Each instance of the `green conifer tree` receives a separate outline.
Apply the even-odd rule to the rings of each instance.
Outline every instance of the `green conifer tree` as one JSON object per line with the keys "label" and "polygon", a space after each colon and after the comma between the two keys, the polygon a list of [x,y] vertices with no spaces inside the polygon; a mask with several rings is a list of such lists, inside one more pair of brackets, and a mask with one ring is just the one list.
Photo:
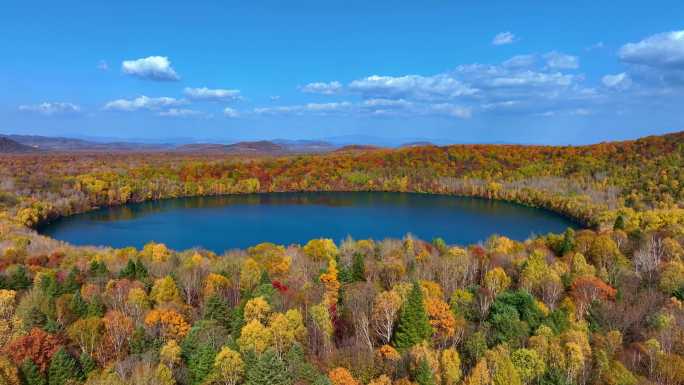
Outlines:
{"label": "green conifer tree", "polygon": [[365,268],[363,255],[359,253],[354,253],[352,267],[352,281],[358,282],[365,281]]}
{"label": "green conifer tree", "polygon": [[202,384],[206,377],[212,370],[215,358],[217,353],[212,346],[205,344],[200,346],[189,356],[188,365],[188,370],[190,371],[191,379],[191,383],[194,385]]}
{"label": "green conifer tree", "polygon": [[21,366],[20,369],[23,381],[26,385],[46,385],[47,381],[44,375],[40,371],[33,361],[29,358],[24,361]]}
{"label": "green conifer tree", "polygon": [[96,369],[97,366],[94,360],[91,356],[84,352],[80,355],[79,360],[80,365],[83,372],[84,376],[86,376],[95,369]]}
{"label": "green conifer tree", "polygon": [[433,374],[431,369],[426,359],[424,357],[420,362],[416,370],[414,377],[415,381],[420,385],[435,385]]}
{"label": "green conifer tree", "polygon": [[393,337],[393,345],[400,349],[408,348],[420,342],[429,338],[432,334],[432,328],[429,323],[427,313],[423,301],[423,295],[422,290],[419,284],[415,282],[407,298],[402,306],[396,330]]}
{"label": "green conifer tree", "polygon": [[288,371],[285,363],[280,359],[276,355],[273,351],[269,350],[258,357],[252,364],[247,366],[246,381],[246,385],[292,385],[292,379]]}
{"label": "green conifer tree", "polygon": [[220,325],[224,327],[230,331],[232,319],[231,314],[231,310],[228,304],[224,299],[217,295],[212,295],[207,301],[204,309],[203,318],[207,320],[213,320],[217,321]]}
{"label": "green conifer tree", "polygon": [[63,347],[52,357],[48,372],[48,385],[63,385],[67,384],[72,380],[76,380],[82,378],[76,362],[66,351]]}

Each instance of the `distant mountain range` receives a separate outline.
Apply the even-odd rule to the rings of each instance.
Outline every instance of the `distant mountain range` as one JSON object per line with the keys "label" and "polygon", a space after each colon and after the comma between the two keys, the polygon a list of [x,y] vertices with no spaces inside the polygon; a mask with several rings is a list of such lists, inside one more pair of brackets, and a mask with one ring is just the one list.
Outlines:
{"label": "distant mountain range", "polygon": [[0,153],[28,153],[40,151],[30,146],[25,145],[11,139],[4,137],[0,137]]}
{"label": "distant mountain range", "polygon": [[366,137],[342,137],[331,138],[331,141],[321,140],[297,140],[277,139],[270,141],[243,141],[232,143],[211,142],[201,143],[158,143],[117,140],[111,141],[103,141],[92,139],[86,139],[29,135],[6,135],[0,134],[1,145],[0,153],[51,152],[135,152],[148,151],[194,153],[200,153],[256,155],[270,154],[275,155],[305,153],[320,153],[337,151],[365,150],[386,147],[409,147],[434,145],[426,141],[417,141],[392,145],[380,144],[378,138]]}

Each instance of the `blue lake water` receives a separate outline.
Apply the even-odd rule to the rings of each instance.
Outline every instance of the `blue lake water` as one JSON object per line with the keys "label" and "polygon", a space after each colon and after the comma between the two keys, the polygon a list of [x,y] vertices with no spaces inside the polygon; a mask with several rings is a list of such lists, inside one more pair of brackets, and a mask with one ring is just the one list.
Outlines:
{"label": "blue lake water", "polygon": [[322,192],[318,193],[279,193],[169,199],[102,209],[59,219],[38,229],[42,234],[77,245],[91,245],[120,247],[133,246],[140,248],[150,241],[161,242],[176,250],[200,247],[220,253],[227,249],[244,248],[266,241],[281,244],[304,243],[310,239],[325,237],[339,242],[349,235],[356,239],[400,238],[409,233],[426,241],[441,236],[447,243],[464,245],[486,240],[491,234],[499,234],[521,241],[534,234],[558,233],[577,225],[567,218],[551,212],[499,201],[449,196],[405,193],[361,192]]}

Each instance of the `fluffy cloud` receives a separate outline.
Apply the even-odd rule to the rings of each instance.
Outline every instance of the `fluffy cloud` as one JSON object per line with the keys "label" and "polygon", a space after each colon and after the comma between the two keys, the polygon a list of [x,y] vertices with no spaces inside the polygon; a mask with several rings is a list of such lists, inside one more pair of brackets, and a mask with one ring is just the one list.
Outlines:
{"label": "fluffy cloud", "polygon": [[494,45],[502,45],[511,44],[515,42],[516,41],[516,37],[513,33],[509,32],[502,32],[495,35],[495,36],[492,41],[493,46]]}
{"label": "fluffy cloud", "polygon": [[186,87],[184,90],[184,94],[189,98],[195,100],[222,101],[232,101],[241,100],[242,98],[239,90],[231,89],[210,89],[205,87],[197,88],[192,88]]}
{"label": "fluffy cloud", "polygon": [[371,98],[408,98],[422,100],[449,99],[464,96],[469,96],[474,94],[478,91],[472,88],[451,76],[447,74],[439,74],[434,76],[409,75],[398,77],[373,75],[362,79],[352,81],[348,87],[350,91],[361,93],[364,97]]}
{"label": "fluffy cloud", "polygon": [[224,116],[231,118],[235,118],[239,117],[239,112],[236,110],[232,108],[226,107],[223,111]]}
{"label": "fluffy cloud", "polygon": [[610,74],[603,76],[601,80],[604,86],[615,89],[622,90],[626,89],[630,87],[633,82],[627,73],[623,72],[621,73],[612,75]]}
{"label": "fluffy cloud", "polygon": [[548,67],[554,69],[575,69],[579,68],[579,61],[578,57],[554,51],[543,55],[547,62]]}
{"label": "fluffy cloud", "polygon": [[327,83],[323,82],[318,82],[310,83],[300,87],[299,88],[302,92],[309,93],[329,95],[336,94],[343,90],[342,84],[338,81],[332,81]]}
{"label": "fluffy cloud", "polygon": [[656,68],[675,69],[679,69],[684,70],[684,30],[655,34],[635,43],[629,43],[622,46],[619,52],[619,56],[621,60],[627,63],[643,65]]}
{"label": "fluffy cloud", "polygon": [[39,104],[33,105],[20,105],[18,109],[21,111],[26,112],[35,113],[46,116],[63,115],[70,115],[77,114],[81,112],[81,107],[75,104],[66,102],[44,102]]}
{"label": "fluffy cloud", "polygon": [[176,81],[181,79],[172,67],[168,58],[161,56],[149,56],[149,57],[132,60],[127,60],[122,62],[122,71],[127,74],[145,79],[160,81]]}
{"label": "fluffy cloud", "polygon": [[142,95],[134,99],[118,99],[105,104],[104,109],[108,110],[125,111],[152,110],[157,110],[163,108],[176,106],[185,104],[185,101],[169,97],[159,97],[153,98]]}

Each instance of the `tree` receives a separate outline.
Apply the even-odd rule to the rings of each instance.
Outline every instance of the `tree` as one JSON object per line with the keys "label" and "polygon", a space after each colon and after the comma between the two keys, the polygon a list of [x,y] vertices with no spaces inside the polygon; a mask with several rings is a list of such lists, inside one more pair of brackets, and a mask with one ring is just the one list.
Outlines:
{"label": "tree", "polygon": [[150,298],[153,300],[159,305],[171,303],[182,303],[182,300],[180,292],[174,280],[171,276],[167,276],[160,279],[155,280],[155,281],[150,294]]}
{"label": "tree", "polygon": [[192,353],[188,359],[188,369],[190,373],[191,384],[196,385],[202,384],[207,376],[211,373],[215,362],[216,352],[213,347],[207,344],[204,344],[200,346]]}
{"label": "tree", "polygon": [[328,373],[328,377],[333,385],[359,385],[358,381],[355,380],[349,371],[346,368],[338,367],[333,369]]}
{"label": "tree", "polygon": [[41,329],[35,328],[30,331],[28,335],[17,338],[9,343],[4,349],[15,365],[21,365],[27,359],[31,359],[38,368],[43,372],[47,369],[52,357],[57,351],[60,345],[60,340],[53,335],[47,333]]}
{"label": "tree", "polygon": [[270,350],[258,356],[253,364],[248,366],[246,373],[246,385],[292,385],[292,379],[283,361],[277,357],[275,353]]}
{"label": "tree", "polygon": [[104,325],[102,321],[99,317],[88,317],[90,318],[80,319],[73,323],[67,330],[67,334],[71,340],[75,341],[81,347],[81,352],[88,355],[92,355],[101,342],[104,330]]}
{"label": "tree", "polygon": [[308,242],[303,248],[304,253],[308,256],[313,260],[318,262],[327,261],[334,258],[339,252],[334,242],[330,239],[313,239]]}
{"label": "tree", "polygon": [[450,309],[449,305],[440,298],[434,297],[436,298],[429,298],[425,301],[426,309],[429,318],[429,322],[434,332],[433,338],[443,346],[448,345],[456,339],[457,327],[456,319]]}
{"label": "tree", "polygon": [[47,385],[47,380],[44,375],[31,359],[26,359],[22,364],[20,368],[22,376],[26,385]]}
{"label": "tree", "polygon": [[62,348],[54,355],[51,361],[48,372],[48,385],[64,385],[69,384],[70,381],[80,379],[82,376],[75,360]]}
{"label": "tree", "polygon": [[264,352],[272,343],[272,335],[270,330],[256,319],[247,323],[241,330],[240,336],[237,340],[237,343],[241,351],[253,351],[258,354]]}
{"label": "tree", "polygon": [[18,372],[17,367],[4,357],[0,357],[0,384],[5,385],[20,385],[19,370]]}
{"label": "tree", "polygon": [[245,364],[239,353],[227,347],[223,347],[216,357],[214,363],[212,372],[209,380],[214,383],[229,385],[234,385],[242,380],[245,370]]}
{"label": "tree", "polygon": [[391,339],[397,314],[401,308],[402,300],[398,293],[392,290],[393,291],[385,291],[376,295],[373,305],[372,320],[376,334],[377,334],[384,344],[389,343]]}
{"label": "tree", "polygon": [[511,361],[519,373],[522,381],[526,384],[534,383],[537,379],[543,375],[546,369],[546,365],[536,351],[528,349],[516,349],[511,356]]}
{"label": "tree", "polygon": [[464,380],[463,385],[492,385],[491,376],[487,363],[487,360],[481,358],[477,363],[472,370],[468,377]]}
{"label": "tree", "polygon": [[483,283],[484,287],[490,290],[493,294],[495,296],[501,293],[507,289],[511,285],[511,280],[506,273],[501,267],[496,267],[485,274]]}
{"label": "tree", "polygon": [[423,297],[422,290],[419,284],[415,282],[408,296],[401,309],[396,330],[393,337],[393,345],[398,348],[403,349],[408,348],[420,342],[428,339],[432,334],[432,328],[430,325],[423,301]]}
{"label": "tree", "polygon": [[364,258],[361,253],[356,252],[353,256],[352,269],[352,281],[357,282],[366,281],[365,274],[365,269]]}
{"label": "tree", "polygon": [[204,307],[203,318],[207,320],[215,320],[222,326],[229,330],[231,329],[232,315],[228,302],[221,297],[216,295],[212,295],[214,296],[209,297]]}
{"label": "tree", "polygon": [[420,385],[435,385],[434,379],[433,377],[432,370],[430,367],[426,358],[423,358],[420,362],[416,371],[414,378],[416,382]]}
{"label": "tree", "polygon": [[245,304],[244,311],[244,319],[247,323],[253,320],[257,320],[261,322],[264,322],[271,310],[269,303],[262,297],[260,296],[255,298],[251,299]]}
{"label": "tree", "polygon": [[159,354],[160,362],[169,367],[169,368],[173,368],[178,365],[181,361],[181,348],[175,340],[169,340],[166,344],[161,347]]}
{"label": "tree", "polygon": [[172,310],[164,309],[158,310],[156,309],[149,312],[145,318],[145,324],[149,327],[154,328],[164,339],[181,339],[188,333],[190,326],[185,320],[182,315]]}
{"label": "tree", "polygon": [[440,367],[442,375],[443,385],[456,385],[460,381],[462,376],[460,355],[457,350],[453,348],[449,348],[442,351],[440,355]]}

